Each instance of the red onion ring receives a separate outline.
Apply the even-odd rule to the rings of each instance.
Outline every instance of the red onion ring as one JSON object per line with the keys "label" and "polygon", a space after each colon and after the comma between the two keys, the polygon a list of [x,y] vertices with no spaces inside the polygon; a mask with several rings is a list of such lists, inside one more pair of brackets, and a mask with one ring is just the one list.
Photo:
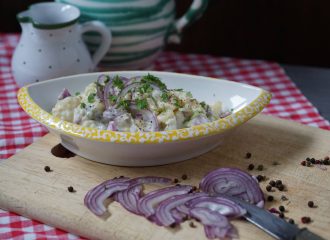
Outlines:
{"label": "red onion ring", "polygon": [[101,86],[105,86],[108,80],[109,81],[110,81],[110,77],[108,75],[102,74],[98,77],[97,82],[97,95],[101,100],[105,100],[104,99],[102,88]]}
{"label": "red onion ring", "polygon": [[114,193],[125,190],[129,187],[130,183],[127,178],[119,178],[115,179],[112,179],[105,181],[102,183],[91,189],[86,195],[84,199],[84,203],[87,208],[96,215],[100,216],[104,214],[106,211],[106,209],[103,203],[107,198],[111,197]]}
{"label": "red onion ring", "polygon": [[71,94],[68,89],[64,88],[60,94],[59,95],[57,99],[60,100],[62,100],[70,96],[71,96]]}
{"label": "red onion ring", "polygon": [[215,211],[212,211],[206,208],[194,208],[190,209],[190,216],[196,219],[200,220],[204,227],[205,232],[208,238],[218,238],[222,239],[228,237],[233,237],[232,235],[234,227],[233,226],[228,220],[226,217]]}
{"label": "red onion ring", "polygon": [[188,209],[197,208],[206,208],[212,211],[215,211],[219,213],[224,216],[231,218],[235,218],[240,217],[247,213],[245,209],[244,209],[234,202],[226,198],[222,197],[201,196],[203,197],[198,197],[194,199],[193,199],[187,203]]}
{"label": "red onion ring", "polygon": [[127,189],[123,191],[121,191],[115,194],[114,199],[118,202],[127,210],[135,214],[140,215],[137,208],[138,202],[141,196],[142,191],[143,187],[142,184],[138,183],[137,183]]}
{"label": "red onion ring", "polygon": [[188,216],[189,212],[182,211],[178,207],[183,205],[187,202],[197,197],[204,196],[208,194],[202,193],[189,193],[191,194],[186,194],[174,196],[165,200],[160,203],[156,209],[156,214],[155,212],[156,219],[156,223],[161,226],[170,226],[174,224],[180,223],[179,219],[177,219],[172,215],[172,211],[175,209],[180,212]]}
{"label": "red onion ring", "polygon": [[165,188],[155,190],[155,191],[150,192],[141,198],[138,205],[138,209],[141,214],[148,218],[155,214],[156,208],[158,204],[167,199],[173,196],[186,194],[192,191],[193,187],[188,185],[180,185],[176,186],[173,186]]}
{"label": "red onion ring", "polygon": [[134,116],[138,116],[138,118],[142,118],[143,121],[152,123],[151,124],[150,129],[145,129],[145,131],[150,132],[154,132],[159,130],[159,123],[157,118],[155,114],[151,111],[147,109],[138,109],[136,105],[135,104],[131,104],[130,106],[130,110],[134,118],[137,118]]}
{"label": "red onion ring", "polygon": [[238,197],[252,204],[255,204],[260,207],[263,207],[264,203],[264,196],[259,186],[259,185],[251,175],[236,168],[219,168],[207,174],[202,180],[200,184],[200,188],[205,192],[210,193],[214,193]]}

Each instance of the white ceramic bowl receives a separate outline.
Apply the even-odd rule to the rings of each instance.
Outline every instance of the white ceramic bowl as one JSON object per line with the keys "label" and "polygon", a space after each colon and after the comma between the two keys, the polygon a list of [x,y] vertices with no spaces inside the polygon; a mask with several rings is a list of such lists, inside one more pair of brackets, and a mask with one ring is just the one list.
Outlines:
{"label": "white ceramic bowl", "polygon": [[195,98],[210,104],[220,100],[226,107],[235,109],[232,114],[216,121],[189,128],[168,131],[136,133],[124,132],[117,132],[84,127],[55,118],[50,113],[52,108],[55,104],[59,93],[63,88],[67,88],[71,92],[83,91],[86,86],[97,78],[101,73],[91,73],[64,77],[33,84],[20,89],[18,95],[19,102],[23,109],[33,118],[45,126],[52,132],[59,136],[63,145],[76,154],[91,160],[108,164],[124,166],[150,166],[168,164],[188,159],[203,154],[220,145],[227,134],[232,129],[242,124],[260,112],[270,102],[271,94],[263,89],[230,81],[198,76],[164,72],[142,71],[122,71],[120,72],[109,72],[104,74],[119,75],[128,77],[145,75],[149,73],[158,77],[167,84],[168,88],[182,88],[192,93]]}

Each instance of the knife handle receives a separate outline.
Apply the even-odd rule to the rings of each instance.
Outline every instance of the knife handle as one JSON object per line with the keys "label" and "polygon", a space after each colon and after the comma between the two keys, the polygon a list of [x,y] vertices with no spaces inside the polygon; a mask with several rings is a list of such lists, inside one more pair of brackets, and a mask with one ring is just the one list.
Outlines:
{"label": "knife handle", "polygon": [[325,240],[325,239],[311,232],[306,228],[304,228],[296,235],[295,240]]}

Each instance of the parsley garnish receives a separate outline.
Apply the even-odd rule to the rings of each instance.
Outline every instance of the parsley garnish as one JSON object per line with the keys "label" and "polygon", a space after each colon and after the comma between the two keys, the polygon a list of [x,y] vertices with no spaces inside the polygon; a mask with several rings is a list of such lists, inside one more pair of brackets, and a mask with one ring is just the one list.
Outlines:
{"label": "parsley garnish", "polygon": [[174,99],[174,105],[179,108],[181,107],[180,101],[178,99]]}
{"label": "parsley garnish", "polygon": [[80,108],[85,108],[86,106],[86,104],[82,102],[80,105]]}
{"label": "parsley garnish", "polygon": [[139,89],[139,91],[141,94],[148,93],[152,92],[153,89],[149,83],[143,83]]}
{"label": "parsley garnish", "polygon": [[193,98],[193,96],[191,92],[187,92],[186,95],[187,97],[192,98]]}
{"label": "parsley garnish", "polygon": [[88,100],[89,103],[94,103],[95,101],[95,99],[96,93],[91,93],[90,95],[89,93]]}
{"label": "parsley garnish", "polygon": [[109,100],[112,104],[116,102],[117,100],[117,96],[113,95],[110,95],[109,98]]}
{"label": "parsley garnish", "polygon": [[203,101],[204,102],[200,102],[200,104],[204,109],[206,107],[206,103]]}
{"label": "parsley garnish", "polygon": [[136,100],[137,108],[141,110],[143,109],[146,109],[148,107],[148,103],[146,99],[138,99]]}
{"label": "parsley garnish", "polygon": [[129,100],[120,100],[118,105],[126,110],[129,108],[129,104],[130,104]]}
{"label": "parsley garnish", "polygon": [[158,86],[161,90],[165,90],[166,89],[166,85],[157,77],[150,74],[147,75],[142,77],[141,82],[144,83],[154,84]]}
{"label": "parsley garnish", "polygon": [[118,75],[116,75],[113,80],[113,85],[118,88],[122,90],[123,88],[124,90],[125,85],[123,81],[122,81]]}
{"label": "parsley garnish", "polygon": [[182,92],[184,90],[181,88],[179,89],[175,89],[173,90],[178,91]]}
{"label": "parsley garnish", "polygon": [[80,95],[80,92],[76,92],[75,94],[76,96]]}
{"label": "parsley garnish", "polygon": [[162,101],[167,102],[169,99],[169,95],[165,92],[163,92],[161,96]]}

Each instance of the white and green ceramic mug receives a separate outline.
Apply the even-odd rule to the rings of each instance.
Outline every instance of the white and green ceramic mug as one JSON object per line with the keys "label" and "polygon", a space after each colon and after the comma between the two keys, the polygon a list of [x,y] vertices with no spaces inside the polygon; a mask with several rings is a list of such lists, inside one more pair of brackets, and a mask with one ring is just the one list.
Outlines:
{"label": "white and green ceramic mug", "polygon": [[[80,21],[83,22],[93,20],[97,20],[101,21],[111,29],[113,37],[113,42],[106,56],[102,59],[101,64],[108,69],[142,69],[149,68],[152,63],[157,57],[167,42],[179,42],[182,30],[203,14],[207,6],[208,0],[193,0],[191,5],[187,12],[179,19],[175,19],[175,0],[71,0],[55,0],[61,2],[71,4],[79,8],[82,14]],[[91,33],[83,38],[92,52],[99,46],[100,40],[97,34]]]}
{"label": "white and green ceramic mug", "polygon": [[[12,61],[12,69],[14,77],[18,85],[22,86],[27,84],[57,77],[81,73],[92,72],[102,58],[107,52],[111,43],[111,33],[107,27],[101,22],[97,21],[90,21],[83,24],[78,24],[78,20],[80,16],[80,10],[73,6],[67,4],[51,2],[39,3],[31,5],[29,9],[18,14],[17,18],[22,28],[22,34],[13,56]],[[93,55],[91,56],[85,44],[82,40],[82,34],[90,31],[97,32],[101,35],[100,44]]]}

